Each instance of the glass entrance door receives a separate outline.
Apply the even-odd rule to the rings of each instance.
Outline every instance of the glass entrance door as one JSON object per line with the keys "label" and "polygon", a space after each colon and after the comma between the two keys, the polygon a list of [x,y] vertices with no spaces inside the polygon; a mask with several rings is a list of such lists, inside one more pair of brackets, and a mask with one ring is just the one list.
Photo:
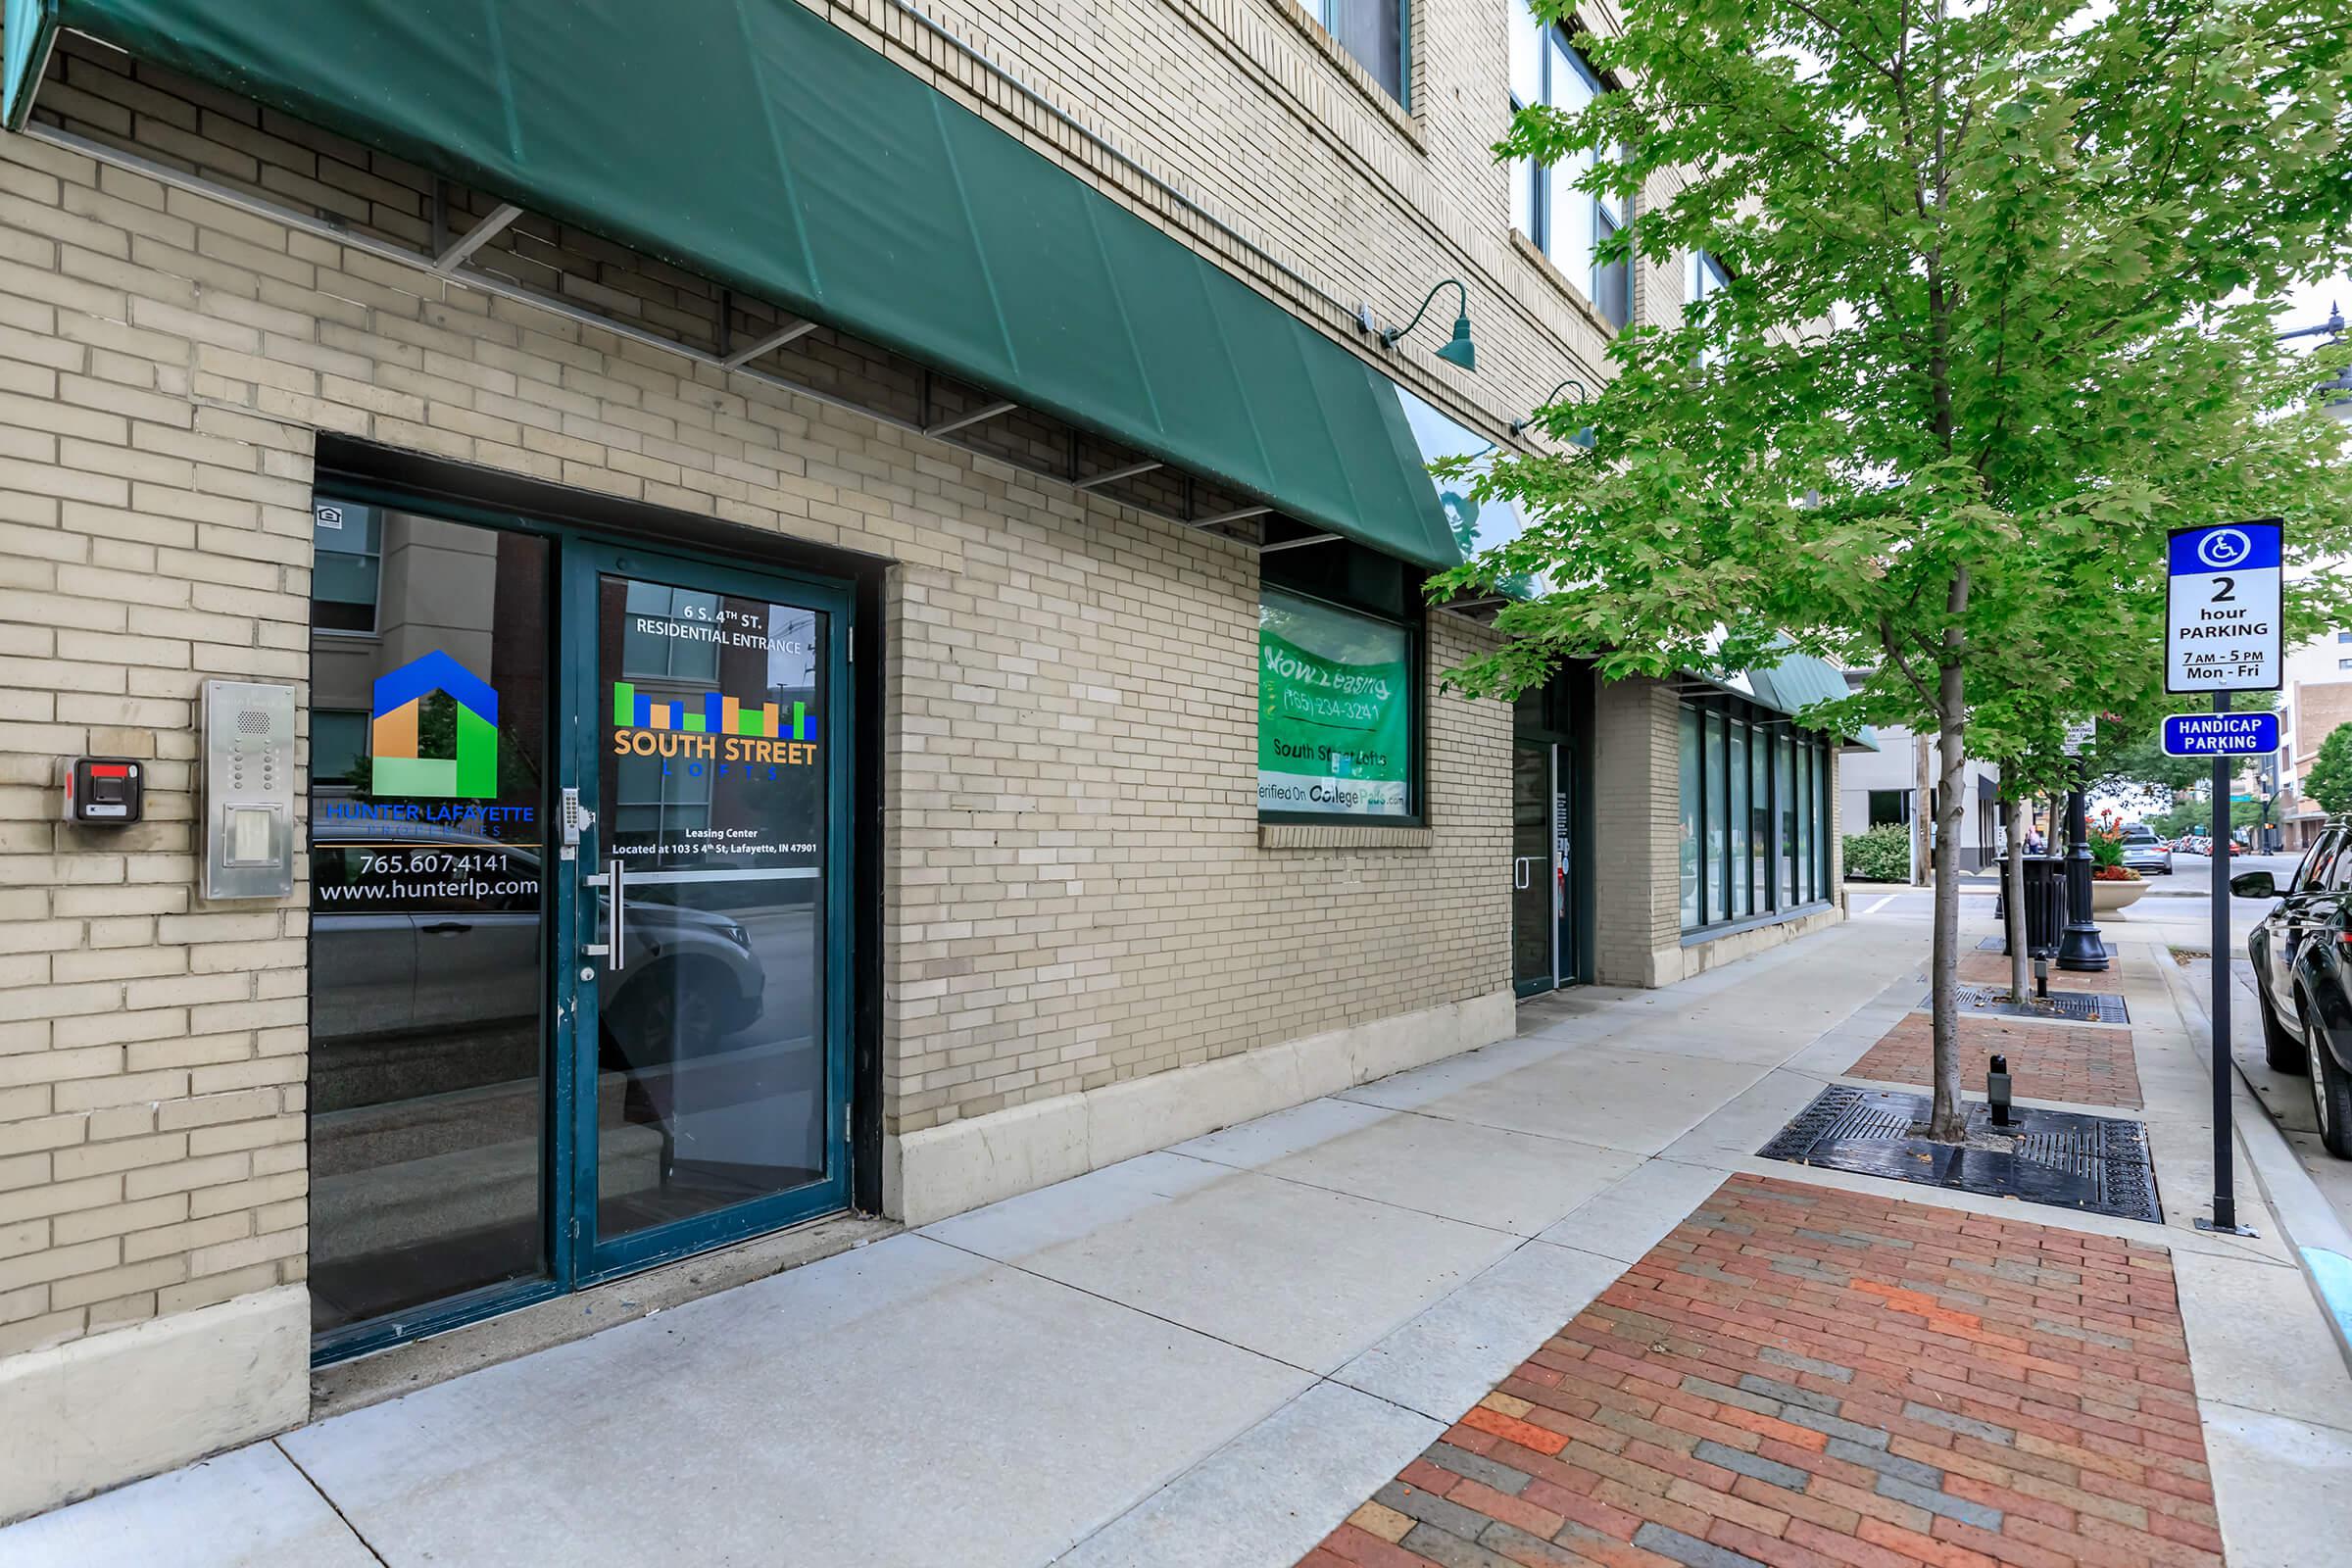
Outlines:
{"label": "glass entrance door", "polygon": [[1551,745],[1550,836],[1555,966],[1555,985],[1574,984],[1589,977],[1582,971],[1582,948],[1577,924],[1579,904],[1573,824],[1574,748],[1565,742]]}
{"label": "glass entrance door", "polygon": [[348,1356],[845,1205],[849,1195],[850,595],[838,584],[608,545],[540,521],[322,496],[316,505],[311,713],[311,1284],[317,1355]]}
{"label": "glass entrance door", "polygon": [[588,1212],[588,1277],[842,1206],[847,1195],[846,961],[835,940],[848,864],[841,829],[848,761],[838,731],[848,710],[845,597],[827,588],[632,552],[584,552],[585,623],[594,628],[584,733],[596,754],[580,770],[589,811],[576,858],[578,1201]]}
{"label": "glass entrance door", "polygon": [[1558,982],[1558,900],[1554,846],[1554,745],[1522,741],[1514,746],[1512,864],[1513,974],[1515,992],[1524,997],[1551,988]]}
{"label": "glass entrance door", "polygon": [[1523,997],[1581,980],[1576,886],[1573,876],[1572,748],[1565,744],[1522,739],[1514,745],[1512,882],[1514,990]]}

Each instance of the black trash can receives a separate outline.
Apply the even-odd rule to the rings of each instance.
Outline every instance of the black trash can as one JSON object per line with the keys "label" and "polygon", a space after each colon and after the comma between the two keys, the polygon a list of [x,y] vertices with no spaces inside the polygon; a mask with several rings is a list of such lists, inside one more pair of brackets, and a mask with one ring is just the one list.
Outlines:
{"label": "black trash can", "polygon": [[2036,958],[2054,958],[2059,951],[2066,918],[2065,863],[2063,858],[2050,856],[2028,856],[2023,860],[2025,925],[2028,956]]}

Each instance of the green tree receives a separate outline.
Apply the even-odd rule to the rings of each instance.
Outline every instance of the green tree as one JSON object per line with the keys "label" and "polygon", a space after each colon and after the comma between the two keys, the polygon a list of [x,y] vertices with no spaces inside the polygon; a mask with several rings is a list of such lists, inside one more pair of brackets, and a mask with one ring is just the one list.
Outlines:
{"label": "green tree", "polygon": [[2322,742],[2313,764],[2303,783],[2303,793],[2330,814],[2352,810],[2352,722],[2336,726]]}
{"label": "green tree", "polygon": [[[2013,765],[2018,788],[2055,781],[2065,723],[2099,713],[2142,725],[2161,708],[2162,553],[2168,525],[2282,515],[2294,563],[2352,547],[2341,429],[2309,409],[2314,362],[2286,362],[2256,300],[2352,262],[2352,182],[2343,179],[2348,37],[2329,0],[2122,0],[2107,10],[2034,0],[1626,0],[1622,34],[1579,38],[1622,85],[1579,111],[1523,111],[1497,156],[1582,166],[1581,184],[1650,204],[1602,250],[1673,269],[1697,250],[1723,262],[1732,280],[1670,329],[1638,324],[1612,342],[1613,376],[1593,393],[1543,411],[1548,450],[1493,463],[1472,493],[1514,495],[1533,520],[1525,535],[1433,583],[1444,594],[1522,577],[1564,585],[1501,612],[1508,642],[1452,672],[1473,693],[1522,690],[1567,656],[1594,657],[1608,676],[1768,662],[1777,637],[1873,675],[1852,697],[1808,711],[1808,723],[1896,723],[1939,732],[1944,762],[1939,856],[1963,842],[1960,762],[1972,754]],[[1955,990],[1959,877],[1939,863],[1934,923],[1935,1137],[1961,1135]],[[2290,585],[2288,631],[2317,629],[2331,584]]]}
{"label": "green tree", "polygon": [[[2168,756],[2163,750],[2160,729],[2156,722],[2130,724],[2109,720],[2100,722],[2093,746],[2084,760],[2084,773],[2090,784],[2132,786],[2177,793],[2198,787],[2211,780],[2211,759]],[[2232,702],[2233,711],[2277,711],[2278,700],[2276,693],[2251,693],[2238,695]],[[2202,710],[2209,705],[2191,700],[2177,700],[2166,705],[2165,711],[2180,712]]]}

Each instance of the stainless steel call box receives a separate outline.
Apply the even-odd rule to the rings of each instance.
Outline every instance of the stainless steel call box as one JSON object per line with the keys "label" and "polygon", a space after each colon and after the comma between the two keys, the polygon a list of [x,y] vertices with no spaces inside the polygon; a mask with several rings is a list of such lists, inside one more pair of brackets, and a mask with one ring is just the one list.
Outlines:
{"label": "stainless steel call box", "polygon": [[203,897],[209,900],[282,898],[292,893],[293,877],[295,757],[295,693],[290,685],[215,679],[203,686],[204,827]]}

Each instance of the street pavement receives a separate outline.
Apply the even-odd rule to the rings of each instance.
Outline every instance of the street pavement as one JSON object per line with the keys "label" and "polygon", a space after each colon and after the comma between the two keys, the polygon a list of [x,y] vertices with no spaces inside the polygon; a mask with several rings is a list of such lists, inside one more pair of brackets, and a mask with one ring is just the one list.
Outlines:
{"label": "street pavement", "polygon": [[[2252,1102],[2240,1125],[2247,1239],[2193,1228],[2212,1178],[2200,1017],[2163,920],[2110,925],[2132,1023],[2099,1039],[2106,1070],[2082,1072],[2063,1030],[2018,1048],[2067,1107],[2144,1118],[2166,1214],[2160,1226],[1762,1160],[1752,1152],[1827,1085],[1856,1072],[1917,1073],[1912,1017],[1925,985],[1925,898],[1857,891],[1854,921],[1656,993],[1589,988],[1526,1004],[1517,1037],[373,1405],[0,1531],[0,1568],[598,1564],[953,1565],[956,1568],[1251,1568],[1558,1562],[1781,1568],[2100,1564],[2339,1565],[2352,1531],[2352,1378],[2310,1282],[2306,1241],[2327,1201]],[[1992,932],[1989,900],[1969,899],[1967,941]]]}

